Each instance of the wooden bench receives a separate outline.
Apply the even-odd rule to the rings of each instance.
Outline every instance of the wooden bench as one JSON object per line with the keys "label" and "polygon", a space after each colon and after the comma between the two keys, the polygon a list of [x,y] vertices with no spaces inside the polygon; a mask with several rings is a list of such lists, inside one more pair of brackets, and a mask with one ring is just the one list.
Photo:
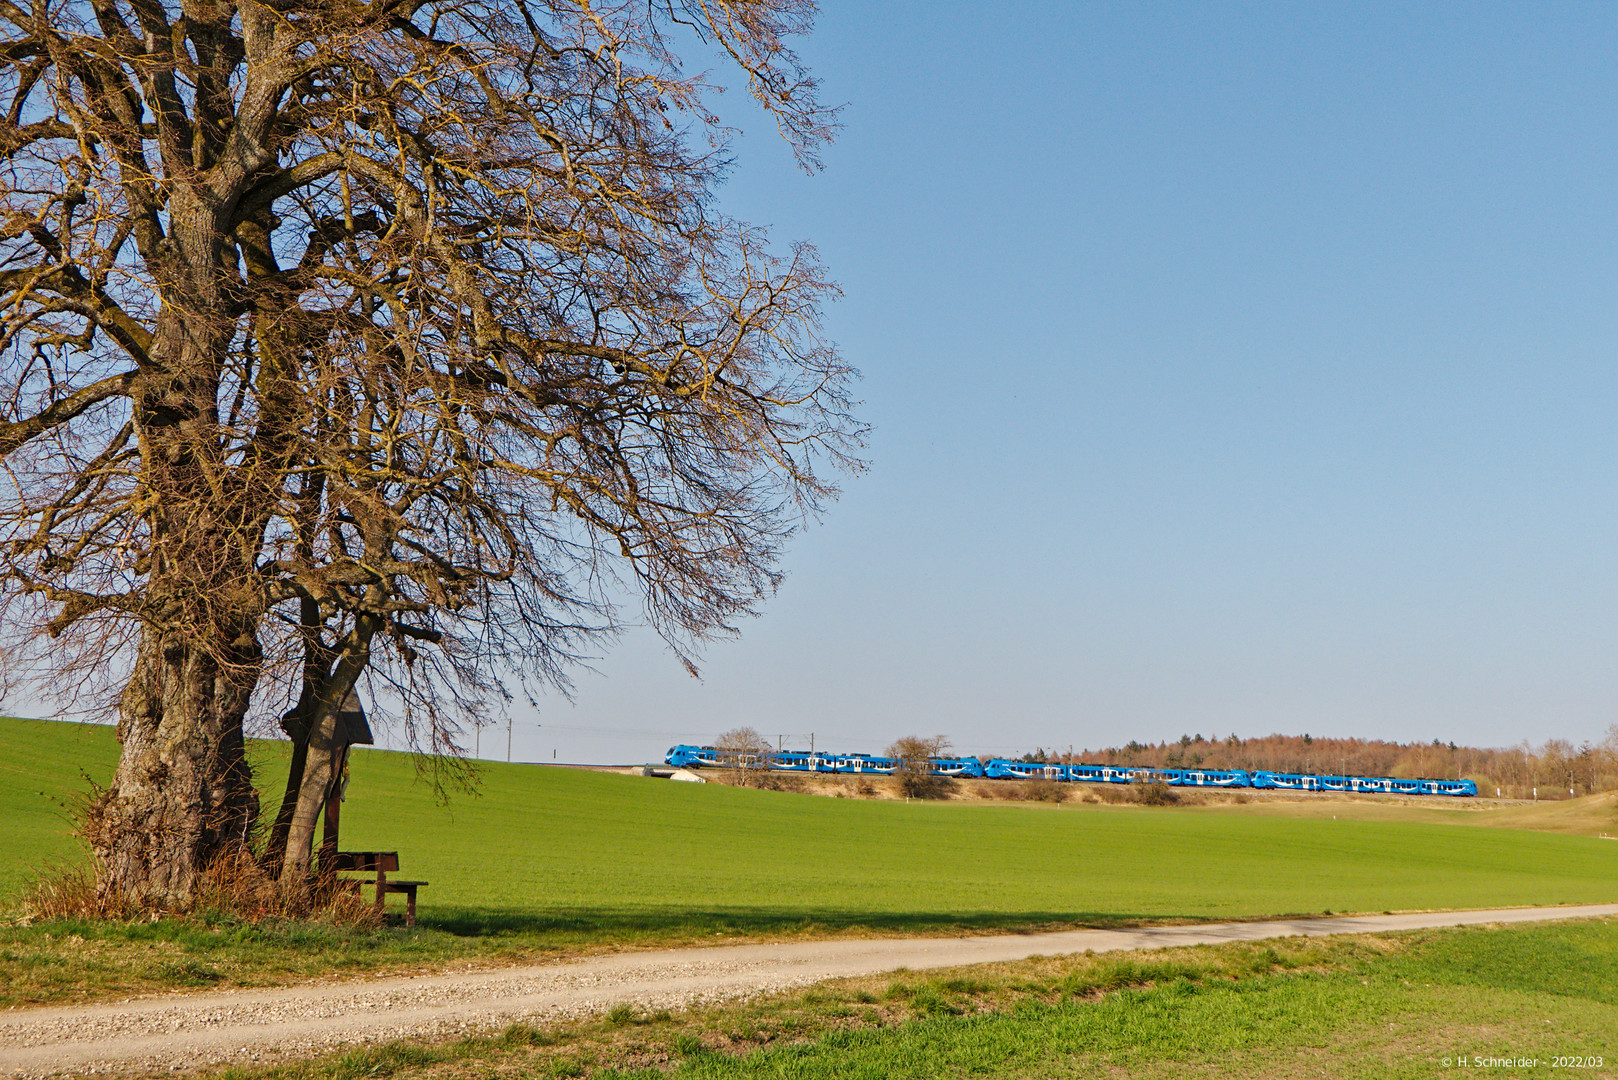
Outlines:
{"label": "wooden bench", "polygon": [[417,889],[430,883],[425,881],[403,880],[390,880],[387,874],[399,871],[398,852],[336,852],[333,865],[335,873],[360,873],[373,875],[364,879],[340,879],[357,890],[361,885],[375,885],[375,908],[384,913],[386,896],[390,893],[404,893],[407,904],[404,920],[406,926],[414,926]]}

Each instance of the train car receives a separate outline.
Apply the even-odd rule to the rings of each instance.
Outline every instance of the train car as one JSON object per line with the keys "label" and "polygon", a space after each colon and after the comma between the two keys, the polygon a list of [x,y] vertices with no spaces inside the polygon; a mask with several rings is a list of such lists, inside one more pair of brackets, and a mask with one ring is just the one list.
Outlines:
{"label": "train car", "polygon": [[[899,759],[891,756],[856,754],[852,755],[837,755],[827,759],[831,768],[822,771],[834,771],[840,773],[873,773],[885,775],[892,774],[900,769],[901,763]],[[929,773],[933,775],[970,778],[983,776],[983,765],[976,758],[931,758],[929,762]]]}
{"label": "train car", "polygon": [[720,765],[716,752],[713,747],[686,745],[678,745],[670,748],[665,759],[666,764],[682,768],[701,767],[705,766],[716,767]]}
{"label": "train car", "polygon": [[737,757],[734,752],[707,746],[678,745],[670,748],[665,758],[665,763],[677,767],[689,768],[710,767],[742,767],[756,769],[774,769],[778,767],[774,760],[779,756],[773,752],[749,753]]}
{"label": "train car", "polygon": [[1445,795],[1457,797],[1472,797],[1477,795],[1476,783],[1470,780],[1403,779],[1388,777],[1370,777],[1281,773],[1261,770],[1252,774],[1252,786],[1256,788],[1319,791],[1376,793],[1422,795]]}
{"label": "train car", "polygon": [[860,754],[838,755],[834,757],[835,771],[839,773],[863,773],[890,774],[897,770],[899,765],[898,759],[884,756]]}
{"label": "train car", "polygon": [[1476,783],[1471,780],[1422,780],[1423,794],[1433,794],[1460,797],[1475,797],[1477,793]]}
{"label": "train car", "polygon": [[984,766],[983,775],[989,778],[1038,779],[1061,780],[1070,779],[1067,774],[1068,768],[1060,764],[1023,762],[1006,759],[992,759]]}
{"label": "train car", "polygon": [[977,758],[934,758],[930,760],[930,773],[934,775],[963,778],[980,778],[984,776],[984,766]]}
{"label": "train car", "polygon": [[1108,765],[1090,765],[1080,764],[1066,767],[1071,780],[1080,782],[1126,784],[1133,782],[1133,775],[1137,770]]}
{"label": "train car", "polygon": [[1223,770],[1179,769],[1167,771],[1177,774],[1177,778],[1165,781],[1174,786],[1242,788],[1251,786],[1250,777],[1245,770]]}
{"label": "train car", "polygon": [[1283,773],[1266,770],[1259,770],[1251,774],[1251,786],[1258,789],[1304,790],[1313,791],[1320,790],[1319,777],[1311,774],[1301,774]]}
{"label": "train car", "polygon": [[1250,776],[1243,770],[1159,769],[1088,765],[1071,765],[1023,762],[1006,759],[992,759],[985,768],[984,775],[991,778],[1022,779],[1045,779],[1070,782],[1111,783],[1125,784],[1156,781],[1172,786],[1217,787],[1250,787]]}
{"label": "train car", "polygon": [[[859,754],[847,755],[800,751],[779,751],[756,755],[746,755],[744,764],[778,771],[834,773],[868,773],[889,774],[897,770],[899,762],[893,757]],[[726,767],[736,764],[731,755],[709,746],[677,745],[668,749],[664,762],[675,767]],[[983,777],[983,765],[977,758],[932,758],[929,763],[929,771],[935,775],[970,778]]]}
{"label": "train car", "polygon": [[1377,778],[1355,777],[1356,790],[1393,794],[1421,795],[1428,794],[1443,794],[1463,796],[1476,796],[1476,782],[1468,780],[1451,780],[1407,779],[1387,777]]}
{"label": "train car", "polygon": [[1244,770],[1208,770],[1193,768],[1150,769],[1138,768],[1118,771],[1129,774],[1130,780],[1125,782],[1159,782],[1176,787],[1251,787],[1250,776]]}

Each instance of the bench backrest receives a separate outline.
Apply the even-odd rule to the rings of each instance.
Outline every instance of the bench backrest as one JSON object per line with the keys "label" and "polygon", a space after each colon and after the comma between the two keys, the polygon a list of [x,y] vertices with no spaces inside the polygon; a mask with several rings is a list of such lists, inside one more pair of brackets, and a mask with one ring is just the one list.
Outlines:
{"label": "bench backrest", "polygon": [[337,852],[333,869],[338,872],[395,872],[399,870],[399,858],[397,852]]}

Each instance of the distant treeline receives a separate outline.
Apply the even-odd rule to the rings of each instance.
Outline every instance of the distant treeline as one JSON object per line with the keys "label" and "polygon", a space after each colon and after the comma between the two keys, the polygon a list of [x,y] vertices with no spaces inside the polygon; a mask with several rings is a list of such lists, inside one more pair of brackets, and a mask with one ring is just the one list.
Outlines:
{"label": "distant treeline", "polygon": [[1361,739],[1279,735],[1251,738],[1184,735],[1177,741],[1153,744],[1131,741],[1123,746],[1052,753],[1041,748],[1021,760],[1051,762],[1067,761],[1142,767],[1266,770],[1285,772],[1397,777],[1466,778],[1477,782],[1480,795],[1530,798],[1553,799],[1618,788],[1618,728],[1616,724],[1601,742],[1576,744],[1554,738],[1535,748],[1526,742],[1511,748],[1477,748],[1441,742],[1403,743]]}

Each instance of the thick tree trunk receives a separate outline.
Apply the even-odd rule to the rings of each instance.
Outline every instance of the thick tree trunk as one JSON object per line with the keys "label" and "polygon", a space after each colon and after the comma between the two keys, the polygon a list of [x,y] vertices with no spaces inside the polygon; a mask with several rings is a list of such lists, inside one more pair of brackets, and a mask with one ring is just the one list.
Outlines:
{"label": "thick tree trunk", "polygon": [[262,664],[255,630],[261,606],[255,561],[265,499],[261,481],[228,461],[227,439],[219,426],[218,391],[235,332],[222,247],[225,205],[202,189],[176,184],[169,197],[168,240],[155,264],[163,297],[150,352],[131,389],[141,452],[140,494],[150,535],[144,630],[132,674],[121,699],[118,733],[124,749],[111,788],[92,806],[87,832],[101,863],[97,892],[106,900],[122,899],[148,909],[186,908],[193,902],[199,877],[218,856],[246,844],[257,817],[257,801],[244,755],[242,723]]}
{"label": "thick tree trunk", "polygon": [[194,642],[150,631],[141,645],[133,674],[122,696],[118,734],[124,749],[111,787],[91,807],[87,831],[102,867],[97,890],[105,901],[124,901],[145,909],[183,909],[193,902],[199,875],[222,853],[247,845],[259,806],[244,752],[242,725],[259,659],[249,635],[240,635],[234,643],[236,655],[223,658]]}

